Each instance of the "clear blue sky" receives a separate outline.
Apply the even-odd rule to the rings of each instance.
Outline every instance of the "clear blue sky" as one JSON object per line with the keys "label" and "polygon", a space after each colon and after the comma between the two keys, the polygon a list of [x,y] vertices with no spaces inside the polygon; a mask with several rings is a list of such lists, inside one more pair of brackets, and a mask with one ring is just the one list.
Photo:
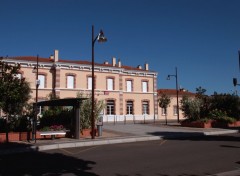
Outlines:
{"label": "clear blue sky", "polygon": [[52,54],[54,49],[59,49],[61,59],[80,60],[87,60],[91,61],[91,26],[94,25],[96,34],[102,28],[109,42],[102,44],[95,43],[95,52],[96,62],[102,63],[107,60],[111,61],[112,56],[122,60],[122,64],[131,66],[144,65],[145,61],[149,63],[150,69],[158,72],[158,88],[175,88],[175,79],[173,78],[169,81],[165,80],[168,74],[175,74],[175,67],[178,67],[179,85],[184,88],[195,93],[195,88],[201,86],[207,90],[207,94],[211,94],[215,91],[219,93],[230,93],[234,88],[232,82],[232,77],[237,77],[240,83],[240,76],[238,66],[238,51],[240,47],[240,0],[0,0],[0,56],[35,56],[38,54],[42,57],[48,57]]}

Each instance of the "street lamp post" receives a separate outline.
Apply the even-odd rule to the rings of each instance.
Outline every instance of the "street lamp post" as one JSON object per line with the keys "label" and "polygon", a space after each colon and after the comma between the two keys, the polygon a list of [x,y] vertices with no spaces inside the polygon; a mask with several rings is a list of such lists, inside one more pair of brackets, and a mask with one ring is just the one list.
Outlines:
{"label": "street lamp post", "polygon": [[101,29],[99,33],[95,38],[94,35],[94,27],[92,24],[92,108],[91,125],[91,132],[92,130],[91,136],[93,140],[95,137],[95,117],[94,119],[95,115],[94,101],[94,97],[95,84],[94,69],[94,45],[97,39],[98,42],[106,42],[107,40],[107,39],[104,35],[103,31]]}
{"label": "street lamp post", "polygon": [[36,94],[35,103],[34,112],[34,116],[32,126],[33,126],[32,133],[32,140],[35,140],[35,144],[36,142],[36,130],[37,114],[38,114],[37,110],[38,94],[38,88],[40,84],[40,81],[38,79],[38,72],[39,58],[37,54],[37,64],[34,68],[32,72],[35,73],[36,73],[36,81],[35,79],[36,83],[35,81],[36,87]]}
{"label": "street lamp post", "polygon": [[3,63],[2,60],[1,62],[2,58],[0,58],[0,78],[4,77],[3,76]]}
{"label": "street lamp post", "polygon": [[179,95],[178,80],[178,76],[177,67],[175,67],[175,75],[169,75],[167,76],[167,80],[171,80],[170,79],[171,76],[175,77],[176,81],[176,88],[177,102],[177,119],[179,124]]}
{"label": "street lamp post", "polygon": [[[4,77],[3,76],[3,69],[4,65],[2,60],[3,58],[4,57],[0,57],[0,78]],[[2,109],[0,107],[0,118],[2,115]]]}

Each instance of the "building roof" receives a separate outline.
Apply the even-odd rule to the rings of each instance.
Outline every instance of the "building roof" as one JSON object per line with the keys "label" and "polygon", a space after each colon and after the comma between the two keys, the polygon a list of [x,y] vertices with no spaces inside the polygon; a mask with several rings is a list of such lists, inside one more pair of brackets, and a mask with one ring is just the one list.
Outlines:
{"label": "building roof", "polygon": [[40,106],[79,106],[79,105],[82,101],[88,99],[86,98],[66,98],[64,99],[60,99],[50,100],[37,102],[37,105]]}
{"label": "building roof", "polygon": [[[159,94],[173,95],[176,95],[176,89],[158,89],[157,91],[159,96]],[[182,90],[179,90],[178,94],[181,96],[185,96],[183,95],[188,96],[195,96],[195,93],[190,92]]]}
{"label": "building roof", "polygon": [[[149,72],[156,72],[154,71],[147,70],[137,67],[128,66],[124,65],[121,65],[121,67],[115,66],[109,63],[105,63],[101,64],[99,63],[95,63],[95,66],[99,66],[108,67],[118,68],[128,70],[140,71]],[[12,57],[7,57],[2,59],[10,59],[20,61],[26,61],[37,62],[37,57],[35,56],[16,56]],[[91,61],[81,60],[66,60],[60,59],[59,58],[58,63],[75,64],[92,65],[92,63]],[[38,59],[39,62],[49,63],[53,63],[54,61],[54,60],[50,58],[46,58],[40,57]]]}

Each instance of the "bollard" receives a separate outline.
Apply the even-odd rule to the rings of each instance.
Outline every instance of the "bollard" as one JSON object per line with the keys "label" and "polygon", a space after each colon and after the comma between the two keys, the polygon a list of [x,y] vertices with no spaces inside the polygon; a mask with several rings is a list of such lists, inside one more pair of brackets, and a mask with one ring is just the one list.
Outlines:
{"label": "bollard", "polygon": [[102,136],[102,125],[97,125],[98,135],[98,136]]}

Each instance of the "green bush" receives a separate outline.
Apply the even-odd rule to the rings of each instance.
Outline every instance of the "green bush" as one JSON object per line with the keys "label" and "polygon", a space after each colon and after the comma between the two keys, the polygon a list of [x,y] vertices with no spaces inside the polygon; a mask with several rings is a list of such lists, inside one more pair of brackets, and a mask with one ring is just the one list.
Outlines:
{"label": "green bush", "polygon": [[11,130],[15,131],[20,132],[25,132],[31,130],[31,124],[27,116],[22,116],[22,117],[15,119],[14,123],[12,124],[14,124],[14,128]]}
{"label": "green bush", "polygon": [[210,110],[209,117],[210,118],[219,122],[229,123],[233,123],[237,120],[235,118],[231,117],[229,117],[225,111],[217,110],[219,109],[215,109],[211,111]]}
{"label": "green bush", "polygon": [[[83,101],[83,102],[80,109],[81,118],[80,119],[80,130],[82,131],[84,129],[89,129],[91,128],[92,108],[92,99],[90,98],[88,99]],[[98,101],[95,99],[94,105],[95,111],[95,115],[94,113],[95,117],[94,116],[96,122],[97,121],[99,117],[101,111],[104,109],[105,105],[103,101]]]}
{"label": "green bush", "polygon": [[5,132],[6,130],[6,120],[2,118],[0,118],[0,132]]}
{"label": "green bush", "polygon": [[202,102],[201,100],[196,98],[194,99],[186,97],[182,97],[184,98],[181,101],[181,109],[184,113],[184,116],[192,121],[199,120],[201,116],[200,115],[201,110]]}
{"label": "green bush", "polygon": [[232,123],[236,122],[236,119],[232,117],[223,117],[218,119],[219,122]]}
{"label": "green bush", "polygon": [[238,96],[227,94],[220,94],[214,93],[214,95],[210,96],[196,94],[198,95],[194,98],[184,97],[181,101],[181,108],[184,113],[184,116],[189,119],[189,121],[209,120],[210,119],[223,122],[227,122],[231,123],[235,121],[240,119],[240,100]]}
{"label": "green bush", "polygon": [[215,110],[210,111],[208,116],[210,116],[208,117],[214,120],[218,120],[220,118],[226,117],[227,115],[228,114],[224,111],[222,111],[218,109],[213,109]]}
{"label": "green bush", "polygon": [[[27,116],[20,116],[18,117],[10,118],[9,121],[8,131],[21,132],[25,132],[31,130],[31,125],[30,121]],[[6,132],[7,125],[6,120],[7,119],[0,119],[0,132]]]}
{"label": "green bush", "polygon": [[57,110],[50,109],[43,112],[43,116],[40,118],[40,122],[39,129],[41,129],[45,127],[48,127],[56,125],[62,125],[67,129],[71,129],[73,118],[74,117],[73,110],[66,109],[58,110]]}
{"label": "green bush", "polygon": [[48,126],[44,126],[46,127],[43,127],[39,130],[42,131],[50,131],[50,127]]}

